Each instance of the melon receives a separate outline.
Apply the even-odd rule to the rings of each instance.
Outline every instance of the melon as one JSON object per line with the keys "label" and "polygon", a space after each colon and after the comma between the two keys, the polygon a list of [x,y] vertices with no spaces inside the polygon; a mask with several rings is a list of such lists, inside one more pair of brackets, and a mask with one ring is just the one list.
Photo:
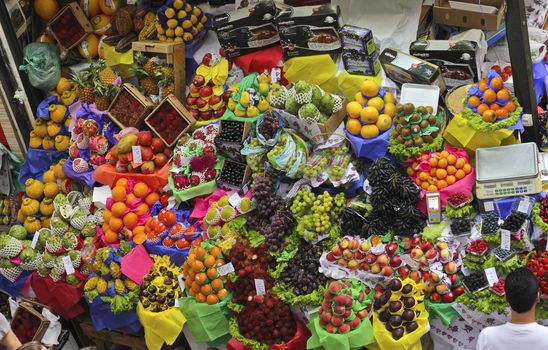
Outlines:
{"label": "melon", "polygon": [[80,7],[81,7],[88,18],[91,18],[97,15],[101,12],[99,5],[99,0],[80,0]]}
{"label": "melon", "polygon": [[89,35],[85,37],[83,41],[78,45],[78,50],[80,54],[83,58],[96,58],[98,55],[99,38],[95,34],[91,33]]}
{"label": "melon", "polygon": [[34,3],[34,9],[37,15],[44,20],[49,21],[56,15],[59,9],[59,6],[56,0],[36,0]]}
{"label": "melon", "polygon": [[120,5],[120,1],[118,0],[99,0],[99,6],[101,10],[104,14],[111,15],[119,9]]}
{"label": "melon", "polygon": [[110,20],[110,16],[104,14],[100,14],[95,16],[90,21],[93,27],[95,35],[96,34],[101,35],[106,33],[106,32],[111,26]]}

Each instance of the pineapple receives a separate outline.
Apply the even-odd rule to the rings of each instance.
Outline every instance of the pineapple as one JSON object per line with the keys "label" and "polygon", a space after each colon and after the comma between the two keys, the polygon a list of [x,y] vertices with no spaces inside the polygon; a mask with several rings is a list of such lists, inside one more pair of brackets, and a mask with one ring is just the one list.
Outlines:
{"label": "pineapple", "polygon": [[147,96],[148,95],[158,95],[159,92],[158,83],[154,78],[150,76],[147,76],[140,79],[139,83],[144,90]]}
{"label": "pineapple", "polygon": [[95,103],[95,94],[92,86],[88,81],[84,79],[85,74],[80,75],[73,75],[72,80],[74,84],[78,89],[78,97],[81,103],[86,103],[89,105]]}
{"label": "pineapple", "polygon": [[134,57],[134,59],[135,65],[133,69],[136,70],[142,70],[144,74],[142,75],[147,75],[151,77],[155,77],[155,68],[156,66],[154,60],[151,58],[149,58],[142,53],[141,52],[137,52]]}
{"label": "pineapple", "polygon": [[95,100],[96,106],[98,110],[103,111],[107,110],[109,107],[113,97],[117,90],[116,86],[103,84],[100,82],[95,82],[95,92],[97,96]]}
{"label": "pineapple", "polygon": [[174,72],[173,67],[167,65],[164,65],[156,67],[155,72],[155,76],[161,79],[166,79],[173,80],[174,78]]}
{"label": "pineapple", "polygon": [[87,291],[89,291],[95,289],[97,286],[98,280],[99,282],[99,277],[97,276],[95,276],[91,278],[86,282],[84,289]]}
{"label": "pineapple", "polygon": [[161,93],[161,94],[164,98],[170,94],[174,94],[175,92],[175,88],[174,84],[173,79],[169,78],[165,76],[160,80],[159,85]]}
{"label": "pineapple", "polygon": [[104,279],[100,278],[99,278],[97,282],[97,283],[96,287],[99,294],[102,294],[106,292],[108,286],[106,281]]}
{"label": "pineapple", "polygon": [[120,278],[121,273],[120,270],[120,265],[117,263],[113,261],[114,262],[111,262],[109,266],[112,277],[116,278]]}
{"label": "pineapple", "polygon": [[150,76],[152,77],[155,76],[155,64],[154,62],[150,57],[143,66],[143,70]]}
{"label": "pineapple", "polygon": [[112,84],[116,81],[117,77],[116,73],[109,67],[105,67],[104,69],[99,72],[99,78],[102,84]]}
{"label": "pineapple", "polygon": [[117,293],[121,295],[124,294],[126,288],[125,287],[124,283],[120,279],[116,279],[115,282],[115,289]]}

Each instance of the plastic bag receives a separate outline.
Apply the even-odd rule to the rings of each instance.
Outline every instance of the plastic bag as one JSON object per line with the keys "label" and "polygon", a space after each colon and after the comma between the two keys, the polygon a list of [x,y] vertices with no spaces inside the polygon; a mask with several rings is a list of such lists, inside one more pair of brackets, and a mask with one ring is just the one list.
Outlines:
{"label": "plastic bag", "polygon": [[[266,111],[258,120],[256,126],[256,132],[257,138],[261,144],[269,147],[273,147],[278,141],[278,140],[283,128],[283,121],[281,116],[278,112],[274,111]],[[264,120],[266,113],[272,113],[277,117],[278,121],[279,128],[274,137],[270,139],[266,139],[260,132],[260,126]],[[240,153],[244,154],[243,152]]]}
{"label": "plastic bag", "polygon": [[145,331],[145,340],[147,347],[152,350],[160,350],[165,342],[169,345],[171,345],[175,342],[182,330],[187,320],[179,308],[174,307],[162,312],[157,313],[146,310],[140,301],[137,306],[137,314],[142,325]]}
{"label": "plastic bag", "polygon": [[56,46],[48,43],[43,43],[33,42],[26,46],[23,51],[24,60],[24,64],[19,67],[19,70],[26,72],[30,81],[31,85],[41,90],[49,91],[55,88],[61,76],[61,69],[59,55]]}
{"label": "plastic bag", "polygon": [[206,303],[197,303],[194,297],[185,297],[180,300],[180,308],[187,320],[187,325],[195,341],[199,343],[208,342],[212,342],[229,334],[229,311],[225,304],[231,298],[226,298],[213,306]]}

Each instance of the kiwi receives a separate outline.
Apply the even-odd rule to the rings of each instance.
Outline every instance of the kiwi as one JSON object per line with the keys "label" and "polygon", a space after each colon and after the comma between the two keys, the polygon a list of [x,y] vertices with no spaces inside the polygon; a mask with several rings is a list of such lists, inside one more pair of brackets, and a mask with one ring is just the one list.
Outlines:
{"label": "kiwi", "polygon": [[422,115],[426,114],[427,112],[426,108],[422,106],[420,106],[416,108],[417,113],[418,113]]}
{"label": "kiwi", "polygon": [[421,120],[421,115],[417,113],[414,113],[411,119],[412,122],[417,122]]}
{"label": "kiwi", "polygon": [[431,135],[431,136],[434,140],[438,135],[438,132],[433,132]]}
{"label": "kiwi", "polygon": [[434,125],[436,122],[436,118],[435,116],[431,114],[428,118],[428,122],[432,125]]}
{"label": "kiwi", "polygon": [[416,134],[420,132],[421,128],[417,125],[413,125],[411,128],[411,132],[414,134]]}
{"label": "kiwi", "polygon": [[433,114],[433,108],[431,106],[427,106],[426,109],[429,114]]}
{"label": "kiwi", "polygon": [[399,135],[398,137],[397,135],[396,142],[400,144],[404,143],[404,140],[402,135]]}
{"label": "kiwi", "polygon": [[395,128],[396,132],[401,133],[402,128],[401,124],[397,124]]}
{"label": "kiwi", "polygon": [[433,139],[431,135],[426,135],[422,136],[423,141],[428,144],[431,144],[433,141]]}
{"label": "kiwi", "polygon": [[410,139],[410,140],[405,141],[404,145],[407,147],[412,147],[414,145],[413,140]]}
{"label": "kiwi", "polygon": [[430,124],[427,120],[423,120],[419,125],[420,125],[421,129],[423,129],[427,128]]}
{"label": "kiwi", "polygon": [[399,114],[403,112],[404,110],[404,106],[402,104],[398,103],[396,106],[396,110],[397,114]]}
{"label": "kiwi", "polygon": [[418,147],[424,144],[424,142],[422,138],[423,137],[418,136],[420,137],[417,137],[414,141],[414,145]]}
{"label": "kiwi", "polygon": [[406,103],[404,106],[404,112],[408,115],[412,113],[413,113],[413,112],[415,108],[413,104],[411,103]]}
{"label": "kiwi", "polygon": [[400,116],[400,123],[402,126],[406,126],[410,123],[405,119],[406,118],[402,116],[401,118]]}
{"label": "kiwi", "polygon": [[411,131],[409,128],[403,128],[401,132],[401,134],[404,136],[402,137],[406,137],[410,135]]}

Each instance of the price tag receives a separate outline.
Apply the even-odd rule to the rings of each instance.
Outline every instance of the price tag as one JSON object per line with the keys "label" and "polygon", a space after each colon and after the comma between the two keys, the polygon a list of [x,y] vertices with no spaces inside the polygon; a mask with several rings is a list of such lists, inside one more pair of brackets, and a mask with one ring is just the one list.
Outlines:
{"label": "price tag", "polygon": [[491,201],[489,201],[484,203],[484,210],[487,212],[494,211],[494,203]]}
{"label": "price tag", "polygon": [[36,231],[33,237],[31,244],[31,248],[34,249],[35,249],[40,235],[40,231]]}
{"label": "price tag", "polygon": [[443,264],[442,266],[441,262],[438,261],[430,265],[429,269],[432,271],[438,271],[443,272]]}
{"label": "price tag", "polygon": [[281,78],[281,69],[279,68],[273,68],[270,73],[271,77],[272,83],[278,82]]}
{"label": "price tag", "polygon": [[512,249],[511,248],[511,238],[510,231],[503,229],[501,229],[501,249],[508,250]]}
{"label": "price tag", "polygon": [[18,307],[19,307],[19,303],[15,300],[10,297],[8,300],[9,301],[9,305],[11,317],[13,320],[13,316],[14,317]]}
{"label": "price tag", "polygon": [[498,281],[498,279],[496,271],[494,267],[489,268],[484,270],[489,286],[491,286]]}
{"label": "price tag", "polygon": [[183,280],[183,275],[181,274],[177,276],[178,282],[182,293],[184,293],[185,289],[185,284]]}
{"label": "price tag", "polygon": [[463,265],[461,268],[461,272],[466,276],[469,276],[470,275],[470,271],[467,267]]}
{"label": "price tag", "polygon": [[231,262],[221,266],[217,269],[221,277],[235,271],[233,266]]}
{"label": "price tag", "polygon": [[525,200],[521,200],[518,206],[517,211],[522,213],[524,214],[528,214],[529,202]]}
{"label": "price tag", "polygon": [[439,201],[438,197],[429,197],[428,200],[428,211],[438,211],[440,210],[439,205]]}
{"label": "price tag", "polygon": [[174,307],[179,308],[180,304],[179,305],[179,301],[180,300],[176,299],[174,301]]}
{"label": "price tag", "polygon": [[240,202],[241,200],[241,198],[237,192],[234,192],[229,198],[229,202],[235,209]]}
{"label": "price tag", "polygon": [[132,146],[132,151],[133,163],[140,164],[142,163],[141,147],[139,146]]}
{"label": "price tag", "polygon": [[266,290],[264,280],[262,279],[254,279],[256,291],[257,296],[258,295],[262,295],[266,294]]}
{"label": "price tag", "polygon": [[70,256],[63,256],[62,259],[63,264],[67,275],[74,274],[75,272],[75,270],[72,264],[72,262],[70,258]]}

